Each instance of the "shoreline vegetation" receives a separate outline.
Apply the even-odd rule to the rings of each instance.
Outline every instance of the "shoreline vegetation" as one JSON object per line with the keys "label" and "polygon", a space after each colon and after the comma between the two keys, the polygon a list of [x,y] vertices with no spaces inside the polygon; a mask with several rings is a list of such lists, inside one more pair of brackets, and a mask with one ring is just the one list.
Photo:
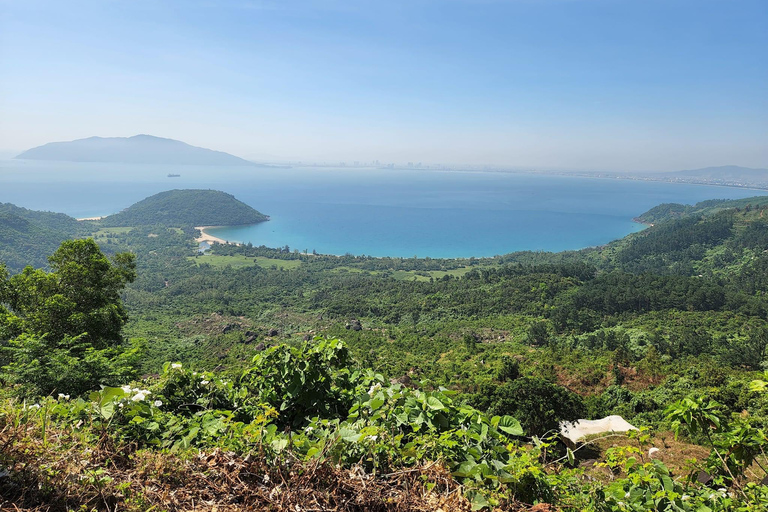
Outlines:
{"label": "shoreline vegetation", "polygon": [[653,227],[655,224],[651,222],[644,221],[639,217],[633,217],[632,220],[635,223],[643,225],[647,227]]}

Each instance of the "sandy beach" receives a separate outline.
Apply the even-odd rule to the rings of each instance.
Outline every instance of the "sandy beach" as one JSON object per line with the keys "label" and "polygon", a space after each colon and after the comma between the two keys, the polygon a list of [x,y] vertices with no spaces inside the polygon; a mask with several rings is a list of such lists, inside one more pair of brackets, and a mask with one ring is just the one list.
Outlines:
{"label": "sandy beach", "polygon": [[[230,243],[225,240],[211,235],[206,233],[205,230],[210,228],[221,227],[219,226],[200,226],[194,228],[201,231],[201,236],[194,240],[199,243],[202,242],[207,242],[212,243],[212,242],[224,244]],[[233,244],[236,245],[241,245],[239,244]]]}

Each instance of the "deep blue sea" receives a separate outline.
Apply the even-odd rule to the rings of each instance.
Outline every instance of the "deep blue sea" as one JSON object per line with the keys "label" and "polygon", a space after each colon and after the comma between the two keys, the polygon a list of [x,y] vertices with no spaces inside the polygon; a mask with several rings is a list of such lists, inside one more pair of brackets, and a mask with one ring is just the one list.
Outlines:
{"label": "deep blue sea", "polygon": [[[656,205],[665,202],[694,203],[705,199],[750,197],[768,192],[747,189],[655,182],[512,173],[415,170],[320,168],[218,168],[194,166],[165,166],[0,160],[0,200],[32,209],[62,212],[79,218],[112,214],[154,193],[175,188],[206,188],[223,190],[271,217],[270,221],[252,226],[211,229],[210,234],[232,241],[334,254],[413,257],[452,257],[491,256],[521,250],[555,251],[601,245],[643,228],[631,219]],[[168,173],[181,174],[179,178],[167,178]]]}

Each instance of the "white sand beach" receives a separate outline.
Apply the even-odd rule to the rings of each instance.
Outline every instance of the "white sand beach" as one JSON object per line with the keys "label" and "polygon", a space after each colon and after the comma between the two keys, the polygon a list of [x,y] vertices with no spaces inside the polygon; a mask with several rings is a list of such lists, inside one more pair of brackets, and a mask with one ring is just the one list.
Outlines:
{"label": "white sand beach", "polygon": [[[203,242],[227,244],[229,242],[221,238],[210,235],[205,230],[210,228],[221,227],[219,226],[200,226],[194,228],[201,231],[201,236],[195,239],[197,243]],[[236,245],[241,245],[239,244],[233,244]]]}

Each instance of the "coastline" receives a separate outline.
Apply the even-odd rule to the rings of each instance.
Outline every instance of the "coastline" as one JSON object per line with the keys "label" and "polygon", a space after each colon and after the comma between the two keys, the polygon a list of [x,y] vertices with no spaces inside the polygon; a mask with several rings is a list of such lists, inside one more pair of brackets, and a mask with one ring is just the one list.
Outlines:
{"label": "coastline", "polygon": [[209,234],[204,230],[212,228],[221,227],[224,226],[199,226],[194,228],[195,229],[201,231],[201,236],[194,239],[198,243],[204,242],[237,245],[241,245],[243,244],[230,242],[221,238]]}
{"label": "coastline", "polygon": [[97,221],[105,218],[107,216],[95,216],[97,217],[92,217],[78,218],[75,220],[80,221]]}
{"label": "coastline", "polygon": [[648,227],[652,227],[655,225],[654,223],[642,221],[639,217],[634,217],[632,220],[633,222],[644,225]]}

